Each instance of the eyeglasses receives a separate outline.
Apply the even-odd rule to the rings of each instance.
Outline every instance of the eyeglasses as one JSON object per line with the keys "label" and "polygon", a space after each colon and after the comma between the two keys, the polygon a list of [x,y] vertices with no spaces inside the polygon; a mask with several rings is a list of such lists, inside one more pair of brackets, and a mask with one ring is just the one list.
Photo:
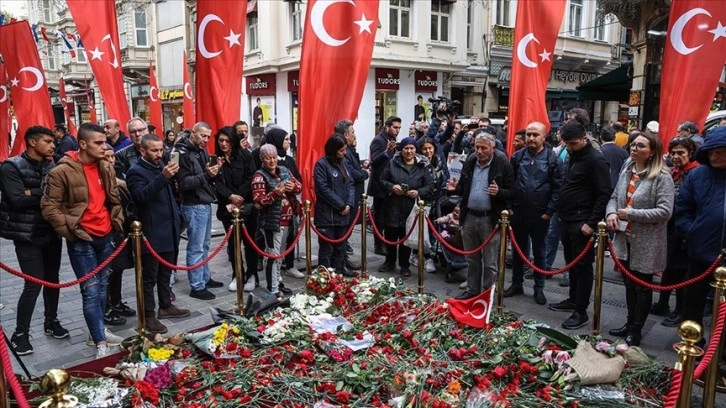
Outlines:
{"label": "eyeglasses", "polygon": [[129,134],[132,135],[141,133],[147,130],[149,128],[147,127],[142,127],[144,128],[134,129],[129,129]]}
{"label": "eyeglasses", "polygon": [[636,143],[634,142],[630,144],[630,148],[636,150],[645,149],[643,148],[648,148],[649,146],[643,143]]}

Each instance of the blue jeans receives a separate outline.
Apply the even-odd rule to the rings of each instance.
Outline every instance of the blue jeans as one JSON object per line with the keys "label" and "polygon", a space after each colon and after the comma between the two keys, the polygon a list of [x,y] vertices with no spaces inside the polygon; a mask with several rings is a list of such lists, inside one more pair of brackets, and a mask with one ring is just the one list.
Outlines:
{"label": "blue jeans", "polygon": [[[187,236],[188,240],[186,254],[187,252],[186,261],[187,266],[194,265],[207,257],[209,250],[211,238],[211,230],[212,216],[211,205],[207,204],[200,204],[196,205],[182,205],[182,212],[187,224]],[[209,267],[207,264],[194,270],[188,271],[188,279],[192,290],[199,291],[204,290],[207,282],[210,278]]]}
{"label": "blue jeans", "polygon": [[[110,267],[106,267],[93,277],[80,284],[82,299],[83,312],[91,337],[95,343],[105,341],[104,326],[104,314],[106,306],[109,272]],[[80,278],[88,274],[111,255],[114,250],[114,231],[102,237],[91,236],[93,241],[78,240],[74,241],[67,241],[67,249],[70,262],[76,276]]]}

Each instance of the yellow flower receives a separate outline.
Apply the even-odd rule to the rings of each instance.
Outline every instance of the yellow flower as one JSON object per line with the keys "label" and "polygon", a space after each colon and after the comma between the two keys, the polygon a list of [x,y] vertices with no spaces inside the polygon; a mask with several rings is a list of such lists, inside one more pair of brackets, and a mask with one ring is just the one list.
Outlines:
{"label": "yellow flower", "polygon": [[167,360],[174,354],[174,350],[167,349],[161,348],[153,348],[149,349],[147,354],[149,358],[153,361],[160,361]]}

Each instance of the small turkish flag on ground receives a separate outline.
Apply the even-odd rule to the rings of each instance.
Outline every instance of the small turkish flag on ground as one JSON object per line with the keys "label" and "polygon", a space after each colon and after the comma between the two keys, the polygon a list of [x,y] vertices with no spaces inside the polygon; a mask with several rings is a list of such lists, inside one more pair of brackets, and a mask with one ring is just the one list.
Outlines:
{"label": "small turkish flag on ground", "polygon": [[702,130],[713,101],[714,95],[717,88],[726,59],[726,2],[709,0],[681,0],[672,2],[662,68],[659,120],[659,136],[665,146],[676,136],[678,124],[685,121],[695,121]]}
{"label": "small turkish flag on ground", "polygon": [[479,295],[465,300],[459,300],[452,298],[445,300],[449,305],[449,310],[452,316],[457,322],[477,328],[484,328],[489,322],[490,313],[493,302],[494,287],[494,285]]}

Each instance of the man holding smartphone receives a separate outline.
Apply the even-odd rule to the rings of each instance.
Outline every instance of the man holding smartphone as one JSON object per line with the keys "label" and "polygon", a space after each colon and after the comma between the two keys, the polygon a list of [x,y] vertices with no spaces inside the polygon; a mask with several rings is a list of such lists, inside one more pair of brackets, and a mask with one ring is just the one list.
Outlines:
{"label": "man holding smartphone", "polygon": [[[211,205],[215,198],[213,183],[219,173],[220,165],[216,156],[210,157],[206,150],[206,146],[211,136],[211,126],[204,122],[199,122],[194,125],[190,138],[180,140],[176,145],[179,156],[179,170],[177,177],[181,200],[182,214],[186,222],[188,239],[186,260],[187,266],[196,264],[207,257],[211,239],[212,210]],[[221,282],[211,279],[208,264],[188,272],[188,277],[191,288],[190,296],[201,300],[211,300],[217,297],[213,294],[207,288],[218,288],[224,286]]]}

